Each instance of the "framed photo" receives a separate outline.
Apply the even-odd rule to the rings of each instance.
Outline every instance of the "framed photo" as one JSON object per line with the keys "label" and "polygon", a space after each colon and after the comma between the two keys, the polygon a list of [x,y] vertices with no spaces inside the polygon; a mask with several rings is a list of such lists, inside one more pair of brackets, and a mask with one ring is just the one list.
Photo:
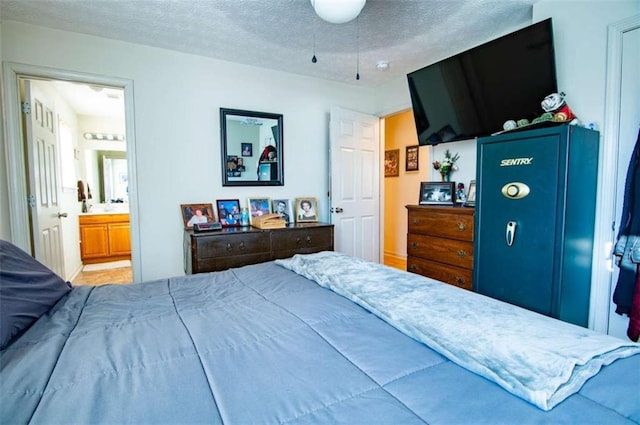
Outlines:
{"label": "framed photo", "polygon": [[210,223],[215,221],[214,211],[211,203],[202,203],[198,204],[180,204],[185,229],[192,229],[194,223]]}
{"label": "framed photo", "polygon": [[465,204],[465,205],[470,206],[475,206],[476,200],[476,180],[471,180],[469,186],[469,188],[467,196],[467,200]]}
{"label": "framed photo", "polygon": [[395,149],[393,150],[389,150],[385,151],[385,160],[384,165],[385,173],[385,177],[390,177],[399,176],[399,161],[400,149]]}
{"label": "framed photo", "polygon": [[454,182],[421,182],[419,202],[420,205],[451,205],[455,202]]}
{"label": "framed photo", "polygon": [[241,172],[239,168],[238,169],[239,163],[238,164],[239,159],[238,156],[232,155],[231,156],[227,156],[226,169],[227,177],[239,177],[241,176]]}
{"label": "framed photo", "polygon": [[253,156],[253,152],[252,143],[241,143],[241,153],[242,157],[251,157]]}
{"label": "framed photo", "polygon": [[410,171],[419,171],[419,145],[415,145],[411,146],[406,146],[406,157],[405,171],[409,172]]}
{"label": "framed photo", "polygon": [[244,163],[244,159],[242,157],[238,157],[237,160],[237,171],[240,173],[245,172],[246,170]]}
{"label": "framed photo", "polygon": [[273,213],[276,213],[288,223],[292,223],[294,221],[294,217],[292,205],[290,199],[273,199],[272,202],[272,209]]}
{"label": "framed photo", "polygon": [[306,197],[302,198],[295,198],[296,218],[296,222],[318,222],[317,202],[316,198],[310,197]]}
{"label": "framed photo", "polygon": [[248,202],[250,215],[250,223],[253,224],[253,217],[260,216],[271,213],[271,204],[269,198],[248,198]]}
{"label": "framed photo", "polygon": [[236,227],[241,225],[240,214],[241,209],[240,204],[238,199],[219,199],[221,200],[216,200],[216,204],[219,222],[225,227]]}

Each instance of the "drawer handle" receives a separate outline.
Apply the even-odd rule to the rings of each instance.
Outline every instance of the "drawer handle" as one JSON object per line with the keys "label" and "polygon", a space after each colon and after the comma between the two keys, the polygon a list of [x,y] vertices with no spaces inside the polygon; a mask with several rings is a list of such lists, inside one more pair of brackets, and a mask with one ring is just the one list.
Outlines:
{"label": "drawer handle", "polygon": [[301,244],[302,241],[300,237],[297,237],[296,239],[296,243],[297,245]]}
{"label": "drawer handle", "polygon": [[466,230],[467,227],[465,223],[461,221],[460,220],[457,224],[457,227],[459,231],[462,231]]}
{"label": "drawer handle", "polygon": [[457,254],[459,256],[457,257],[464,258],[468,255],[466,251],[462,250],[457,250]]}
{"label": "drawer handle", "polygon": [[411,266],[409,267],[411,271],[415,271],[417,270],[417,266],[412,264],[413,265],[409,265]]}
{"label": "drawer handle", "polygon": [[227,242],[226,249],[228,251],[232,251],[233,249],[232,245],[230,244],[232,243]]}
{"label": "drawer handle", "polygon": [[244,241],[241,241],[239,245],[239,249],[242,251],[244,251],[246,249],[246,245],[245,245]]}
{"label": "drawer handle", "polygon": [[312,240],[311,237],[307,235],[306,240],[307,244],[311,244]]}
{"label": "drawer handle", "polygon": [[412,242],[411,247],[414,249],[416,249],[418,245],[416,242]]}
{"label": "drawer handle", "polygon": [[418,224],[418,220],[414,218],[412,221],[412,224],[416,225]]}
{"label": "drawer handle", "polygon": [[466,281],[465,280],[464,278],[457,276],[455,278],[455,282],[459,285],[464,285]]}

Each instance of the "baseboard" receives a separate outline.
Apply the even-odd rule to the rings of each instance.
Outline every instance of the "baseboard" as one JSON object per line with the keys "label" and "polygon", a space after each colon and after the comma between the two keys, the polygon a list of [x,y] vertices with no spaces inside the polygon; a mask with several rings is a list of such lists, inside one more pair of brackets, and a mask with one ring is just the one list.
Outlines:
{"label": "baseboard", "polygon": [[384,252],[384,260],[383,264],[392,267],[403,270],[406,270],[406,266],[407,262],[406,257],[403,257],[396,254]]}

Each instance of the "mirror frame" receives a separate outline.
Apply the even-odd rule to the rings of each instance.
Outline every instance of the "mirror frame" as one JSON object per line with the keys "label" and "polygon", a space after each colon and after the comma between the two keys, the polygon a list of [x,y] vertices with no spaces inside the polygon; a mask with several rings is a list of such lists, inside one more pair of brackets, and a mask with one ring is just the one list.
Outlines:
{"label": "mirror frame", "polygon": [[[284,181],[283,139],[283,115],[281,114],[251,111],[226,108],[220,108],[221,147],[221,158],[222,186],[284,186]],[[246,118],[269,119],[277,120],[278,131],[276,143],[275,143],[278,154],[277,170],[279,179],[266,181],[257,180],[229,180],[227,173],[227,158],[228,154],[227,143],[227,115],[241,116]],[[260,152],[253,152],[256,154],[260,155]]]}

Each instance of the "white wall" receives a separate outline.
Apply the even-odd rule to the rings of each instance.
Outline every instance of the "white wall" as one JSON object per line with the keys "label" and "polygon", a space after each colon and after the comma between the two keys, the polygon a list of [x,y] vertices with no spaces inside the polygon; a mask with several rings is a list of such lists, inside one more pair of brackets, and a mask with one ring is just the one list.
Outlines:
{"label": "white wall", "polygon": [[[244,205],[249,196],[267,196],[275,198],[315,197],[319,199],[320,220],[329,221],[328,189],[328,125],[330,108],[334,105],[367,113],[373,113],[373,90],[220,61],[207,58],[101,38],[4,21],[1,28],[1,60],[133,80],[141,252],[140,263],[143,280],[183,274],[182,236],[183,232],[179,205],[183,203],[213,202],[217,199],[239,198]],[[221,181],[219,107],[279,113],[284,115],[284,149],[285,187],[222,188]],[[0,237],[10,240],[7,204],[3,201],[0,210]],[[6,180],[4,171],[0,189],[0,199],[6,199]]]}

